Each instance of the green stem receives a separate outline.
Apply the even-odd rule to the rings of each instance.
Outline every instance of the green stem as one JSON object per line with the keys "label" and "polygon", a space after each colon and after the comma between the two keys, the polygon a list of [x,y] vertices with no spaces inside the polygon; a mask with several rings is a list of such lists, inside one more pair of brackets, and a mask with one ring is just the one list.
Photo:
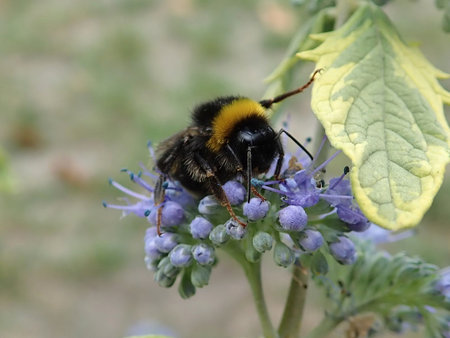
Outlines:
{"label": "green stem", "polygon": [[260,262],[255,263],[251,263],[246,260],[245,254],[241,248],[233,243],[229,243],[224,248],[227,253],[228,253],[240,264],[244,271],[251,289],[263,332],[264,338],[277,338],[278,335],[273,326],[268,311],[263,292],[261,274],[261,266]]}
{"label": "green stem", "polygon": [[294,265],[294,269],[291,281],[289,292],[283,314],[278,331],[280,338],[293,338],[299,336],[303,314],[304,304],[305,304],[308,278],[308,270],[301,266],[297,259]]}
{"label": "green stem", "polygon": [[343,319],[332,318],[328,316],[326,316],[319,324],[316,328],[311,331],[306,337],[307,338],[325,338],[342,320]]}

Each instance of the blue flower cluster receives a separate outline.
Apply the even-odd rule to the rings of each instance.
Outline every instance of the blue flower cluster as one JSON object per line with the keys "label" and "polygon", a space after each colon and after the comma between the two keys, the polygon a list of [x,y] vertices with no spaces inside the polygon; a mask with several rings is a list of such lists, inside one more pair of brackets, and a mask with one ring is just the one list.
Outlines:
{"label": "blue flower cluster", "polygon": [[[165,185],[165,201],[159,205],[155,205],[153,197],[155,181],[159,178],[143,166],[141,172],[135,174],[128,170],[121,170],[129,175],[131,181],[143,188],[144,193],[135,192],[112,180],[111,184],[136,201],[132,202],[127,199],[125,205],[104,203],[105,207],[122,210],[124,215],[131,213],[147,219],[150,224],[145,236],[145,260],[148,268],[155,272],[155,280],[162,286],[168,287],[172,286],[178,275],[182,274],[179,291],[184,298],[195,294],[195,288],[205,286],[208,282],[211,270],[217,260],[215,251],[232,243],[239,245],[245,253],[245,258],[251,262],[257,262],[264,252],[272,250],[275,263],[285,267],[291,265],[300,255],[313,255],[317,252],[329,254],[341,264],[353,264],[357,256],[355,246],[346,234],[352,231],[361,232],[369,228],[370,224],[357,205],[352,195],[349,181],[345,177],[348,172],[347,166],[341,176],[330,180],[327,185],[322,178],[324,169],[340,152],[336,152],[326,161],[319,165],[305,157],[286,154],[282,169],[282,180],[272,180],[275,163],[262,179],[252,179],[253,186],[260,190],[264,198],[254,197],[246,201],[247,191],[238,178],[222,185],[235,214],[248,226],[244,227],[231,217],[225,208],[221,206],[213,196],[206,196],[198,202],[176,182],[168,181]],[[156,229],[159,208],[161,208],[161,223],[162,235],[158,236]],[[149,144],[150,155],[154,151]]]}

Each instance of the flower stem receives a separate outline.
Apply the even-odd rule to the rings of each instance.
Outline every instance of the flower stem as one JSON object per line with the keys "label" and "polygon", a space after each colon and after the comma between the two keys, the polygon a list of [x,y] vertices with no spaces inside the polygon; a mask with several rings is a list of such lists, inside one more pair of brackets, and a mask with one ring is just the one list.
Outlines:
{"label": "flower stem", "polygon": [[262,326],[264,337],[268,338],[271,337],[276,337],[278,336],[271,322],[265,301],[262,287],[260,262],[256,263],[250,263],[243,265],[244,270],[247,278],[251,287],[254,299],[255,305],[257,309],[260,321]]}
{"label": "flower stem", "polygon": [[258,313],[264,337],[267,338],[278,338],[278,335],[273,326],[268,311],[263,292],[261,274],[261,266],[260,262],[254,263],[247,261],[243,250],[238,246],[233,243],[230,243],[224,247],[225,251],[231,255],[243,268],[253,294],[254,302]]}
{"label": "flower stem", "polygon": [[278,331],[280,338],[291,338],[298,337],[301,325],[304,306],[306,298],[306,294],[308,279],[308,270],[301,266],[299,261],[296,260],[291,281],[289,292],[283,314]]}

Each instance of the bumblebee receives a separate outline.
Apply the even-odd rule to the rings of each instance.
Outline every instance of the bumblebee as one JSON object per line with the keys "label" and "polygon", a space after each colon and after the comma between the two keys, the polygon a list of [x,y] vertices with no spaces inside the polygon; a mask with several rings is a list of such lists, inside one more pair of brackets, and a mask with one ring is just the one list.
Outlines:
{"label": "bumblebee", "polygon": [[[235,96],[220,97],[197,106],[192,112],[192,123],[185,129],[179,132],[160,143],[156,151],[156,167],[160,174],[154,193],[155,205],[160,205],[164,200],[164,183],[168,178],[178,182],[191,193],[196,196],[214,195],[221,204],[226,207],[231,217],[244,227],[247,226],[235,214],[222,187],[224,183],[235,178],[240,175],[243,179],[247,186],[247,197],[249,201],[251,192],[263,200],[264,199],[251,184],[251,177],[267,172],[274,159],[278,157],[274,175],[278,179],[283,161],[284,153],[280,138],[282,132],[288,136],[312,158],[311,154],[290,134],[286,130],[282,129],[277,132],[270,126],[267,114],[267,110],[274,104],[303,91],[313,82],[316,75],[320,70],[316,70],[308,82],[303,86],[270,99],[264,100],[258,102],[245,97]],[[161,215],[161,206],[158,210],[157,225],[158,233],[160,233]]]}

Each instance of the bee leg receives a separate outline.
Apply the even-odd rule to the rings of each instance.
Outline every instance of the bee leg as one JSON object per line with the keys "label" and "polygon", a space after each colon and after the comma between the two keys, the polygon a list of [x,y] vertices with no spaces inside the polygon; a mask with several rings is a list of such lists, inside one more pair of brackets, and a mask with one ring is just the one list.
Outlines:
{"label": "bee leg", "polygon": [[159,206],[157,212],[157,232],[158,236],[161,236],[162,232],[161,233],[162,212],[162,207],[164,206],[160,205],[164,202],[165,196],[165,190],[163,186],[165,182],[166,177],[165,179],[164,175],[160,175],[155,185],[154,194],[154,202],[155,206]]}
{"label": "bee leg", "polygon": [[213,172],[207,172],[208,179],[209,181],[210,187],[215,197],[218,199],[222,206],[226,207],[231,217],[243,227],[246,228],[247,224],[241,221],[234,212],[228,199],[220,183],[217,178]]}
{"label": "bee leg", "polygon": [[266,200],[256,189],[251,183],[252,177],[252,171],[251,148],[250,145],[247,149],[247,178],[246,176],[247,184],[247,201],[249,204],[250,200],[250,191],[256,196],[262,200],[260,201],[264,201]]}
{"label": "bee leg", "polygon": [[241,221],[234,212],[218,178],[209,164],[201,156],[196,153],[195,158],[198,162],[201,168],[205,171],[206,175],[209,185],[210,189],[213,193],[214,196],[218,199],[222,206],[226,207],[231,217],[243,227],[245,228],[247,224]]}
{"label": "bee leg", "polygon": [[247,172],[245,172],[241,163],[239,159],[236,154],[231,147],[230,147],[228,143],[226,146],[228,150],[234,159],[236,163],[237,169],[238,172],[242,174],[246,183],[247,187],[247,202],[249,202],[251,197],[251,193],[252,193],[263,201],[267,200],[256,190],[256,189],[251,183],[252,176],[251,155],[251,149],[252,148],[248,147],[247,152]]}
{"label": "bee leg", "polygon": [[281,129],[278,133],[276,139],[278,150],[278,154],[279,154],[275,169],[274,174],[276,180],[280,180],[280,173],[283,162],[284,156],[284,151],[282,146],[280,137],[283,129]]}

